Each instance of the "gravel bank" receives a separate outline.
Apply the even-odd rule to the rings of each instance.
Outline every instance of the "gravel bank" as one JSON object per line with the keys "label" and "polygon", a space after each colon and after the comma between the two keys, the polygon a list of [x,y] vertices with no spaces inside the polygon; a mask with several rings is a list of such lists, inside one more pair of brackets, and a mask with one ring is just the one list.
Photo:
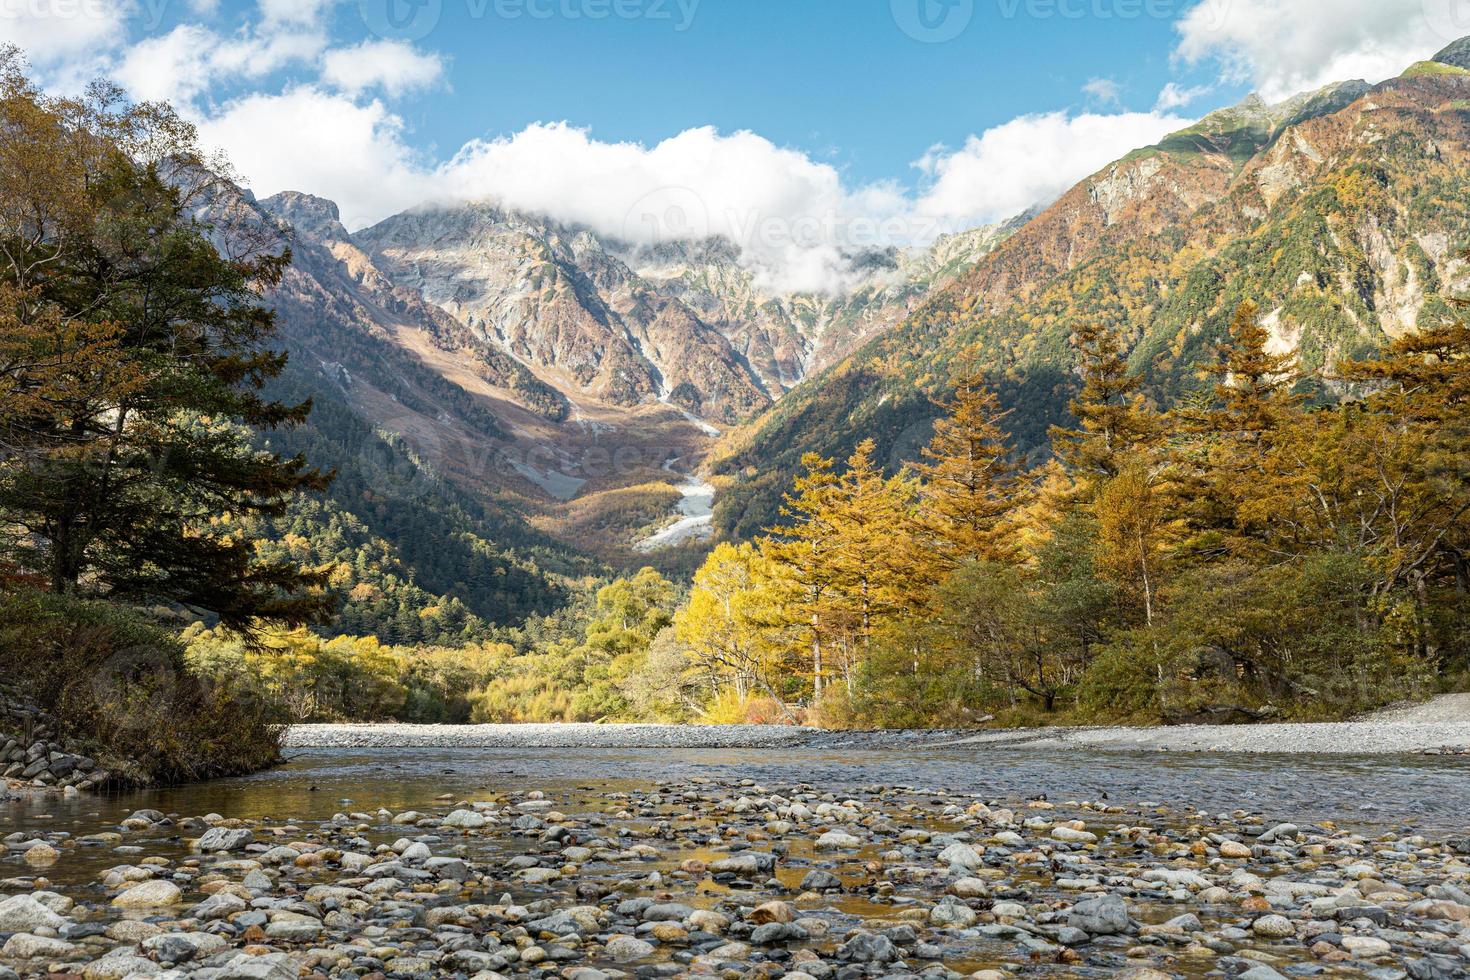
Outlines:
{"label": "gravel bank", "polygon": [[1398,716],[1354,723],[1305,725],[1201,726],[1144,729],[1130,728],[1043,729],[1018,731],[954,731],[851,733],[764,726],[549,725],[435,726],[393,725],[311,725],[294,727],[285,742],[291,748],[651,748],[703,749],[778,748],[933,749],[967,747],[1085,748],[1094,750],[1282,754],[1372,755],[1470,752],[1470,718],[1458,721],[1416,722],[1423,712],[1446,711],[1436,703]]}
{"label": "gravel bank", "polygon": [[1455,724],[1470,725],[1470,694],[1453,694],[1443,696],[1422,704],[1387,709],[1371,716],[1366,720],[1396,724]]}
{"label": "gravel bank", "polygon": [[957,740],[949,744],[999,747],[1024,745],[1029,748],[1084,748],[1096,750],[1270,754],[1385,755],[1415,753],[1456,754],[1470,752],[1470,724],[1400,724],[1388,722],[1359,722],[1332,724],[1275,724],[1244,726],[1192,726],[1152,729],[1114,728],[982,733]]}
{"label": "gravel bank", "polygon": [[809,744],[816,731],[776,726],[708,726],[549,724],[457,726],[393,724],[372,725],[299,725],[290,730],[284,744],[289,748],[668,748],[694,749],[802,747]]}

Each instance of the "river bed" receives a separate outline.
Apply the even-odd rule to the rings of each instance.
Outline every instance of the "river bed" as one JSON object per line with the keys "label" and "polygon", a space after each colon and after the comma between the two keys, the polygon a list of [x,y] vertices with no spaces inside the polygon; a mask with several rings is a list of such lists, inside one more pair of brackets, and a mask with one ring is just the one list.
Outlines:
{"label": "river bed", "polygon": [[196,977],[200,980],[295,980],[299,977],[457,977],[593,980],[695,976],[844,980],[1112,976],[1141,980],[1230,976],[1267,980],[1316,975],[1457,978],[1470,963],[1469,782],[1463,757],[1181,755],[1025,748],[583,748],[322,748],[301,750],[283,767],[245,778],[110,796],[29,796],[0,805],[9,854],[0,873],[0,977],[48,975]]}
{"label": "river bed", "polygon": [[638,543],[634,548],[638,553],[647,554],[675,547],[691,541],[706,541],[713,537],[713,505],[716,493],[715,487],[696,476],[689,475],[676,488],[682,496],[676,507],[675,522]]}
{"label": "river bed", "polygon": [[995,800],[1108,800],[1131,806],[1156,801],[1210,811],[1244,810],[1270,820],[1305,822],[1329,820],[1367,830],[1406,827],[1463,834],[1470,825],[1470,760],[1463,757],[1299,756],[1288,758],[1225,754],[1187,754],[991,749],[906,750],[794,749],[660,749],[525,748],[291,749],[288,764],[264,773],[188,786],[99,796],[27,798],[0,806],[0,827],[10,830],[63,828],[78,836],[111,827],[132,811],[145,808],[184,814],[218,813],[241,818],[283,817],[324,819],[347,806],[344,800],[391,809],[429,806],[442,795],[466,800],[479,794],[653,785],[660,780],[747,779],[775,785],[802,781],[834,792],[874,783],[964,794]]}

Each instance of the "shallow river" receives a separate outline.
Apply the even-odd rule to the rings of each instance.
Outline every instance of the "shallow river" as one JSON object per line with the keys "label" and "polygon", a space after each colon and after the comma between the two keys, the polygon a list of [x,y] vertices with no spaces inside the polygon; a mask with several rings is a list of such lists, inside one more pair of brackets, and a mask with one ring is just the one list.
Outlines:
{"label": "shallow river", "polygon": [[[771,789],[805,783],[833,791],[875,784],[971,794],[987,799],[1102,800],[1129,806],[1154,800],[1214,812],[1242,809],[1274,821],[1313,822],[1331,819],[1346,828],[1404,828],[1464,834],[1470,825],[1470,760],[1444,757],[1273,757],[972,749],[923,752],[829,750],[513,749],[302,750],[285,766],[263,774],[180,788],[65,800],[51,798],[0,805],[0,832],[43,829],[81,835],[112,829],[128,814],[143,807],[187,815],[215,813],[238,818],[325,819],[340,810],[432,808],[437,798],[476,799],[487,793],[543,790],[562,793],[641,788],[659,780],[709,777],[724,780],[748,778]],[[98,860],[114,860],[101,850]]]}

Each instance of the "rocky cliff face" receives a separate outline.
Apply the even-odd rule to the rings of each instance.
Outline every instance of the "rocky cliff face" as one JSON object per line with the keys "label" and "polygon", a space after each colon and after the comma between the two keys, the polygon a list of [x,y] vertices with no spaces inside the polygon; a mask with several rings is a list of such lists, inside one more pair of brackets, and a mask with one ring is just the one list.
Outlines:
{"label": "rocky cliff face", "polygon": [[354,237],[396,284],[445,312],[464,328],[467,343],[480,352],[504,351],[573,399],[587,398],[626,408],[661,399],[721,422],[733,422],[769,405],[769,396],[722,335],[676,298],[663,295],[611,253],[592,235],[482,204],[420,210],[396,216]]}
{"label": "rocky cliff face", "polygon": [[[418,209],[389,219],[350,238],[397,288],[420,297],[458,322],[466,345],[482,355],[505,352],[572,400],[585,399],[627,408],[662,400],[694,415],[729,425],[768,407],[803,379],[900,321],[930,289],[970,268],[1010,233],[1010,229],[981,229],[942,240],[931,249],[876,252],[853,257],[857,286],[840,296],[782,295],[763,290],[733,244],[719,239],[640,248],[601,239],[589,232],[482,203]],[[308,233],[335,232],[330,223],[307,214]]]}
{"label": "rocky cliff face", "polygon": [[780,395],[851,353],[865,342],[898,324],[933,290],[969,270],[1013,233],[1022,221],[1005,226],[980,228],[944,237],[928,248],[870,250],[851,256],[853,279],[850,288],[836,295],[775,293],[761,288],[756,274],[739,262],[739,250],[724,240],[676,244],[626,251],[627,260],[663,292],[677,297],[720,331],[759,376],[765,388]]}

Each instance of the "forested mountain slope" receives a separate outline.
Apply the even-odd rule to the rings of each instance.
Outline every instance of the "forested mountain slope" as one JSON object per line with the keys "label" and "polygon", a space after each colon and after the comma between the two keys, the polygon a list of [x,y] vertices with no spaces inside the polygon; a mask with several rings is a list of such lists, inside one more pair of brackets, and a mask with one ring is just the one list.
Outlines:
{"label": "forested mountain slope", "polygon": [[[462,643],[561,607],[574,580],[601,572],[601,565],[530,525],[515,486],[524,481],[496,456],[515,439],[502,407],[445,377],[399,340],[401,330],[453,339],[453,321],[413,294],[395,290],[349,242],[331,202],[290,193],[257,203],[248,193],[222,184],[203,212],[223,250],[249,245],[291,249],[293,262],[267,298],[276,313],[280,343],[291,356],[285,372],[270,384],[271,395],[292,404],[309,400],[314,408],[306,425],[262,434],[263,445],[286,456],[302,455],[316,468],[335,475],[325,494],[297,498],[287,515],[258,520],[261,553],[325,571],[340,607],[324,632],[372,635],[397,643]],[[557,396],[507,357],[497,381],[553,403]]]}
{"label": "forested mountain slope", "polygon": [[842,456],[861,439],[873,437],[890,464],[913,456],[936,412],[929,399],[944,388],[962,362],[975,361],[1014,413],[1007,424],[1020,451],[1040,452],[1048,426],[1064,419],[1074,385],[1070,333],[1079,322],[1097,322],[1122,332],[1157,401],[1167,404],[1205,385],[1196,368],[1212,354],[1239,302],[1251,298],[1263,308],[1276,350],[1297,352],[1319,388],[1330,387],[1331,366],[1444,313],[1441,293],[1464,285],[1466,270],[1457,253],[1470,237],[1470,77],[1461,45],[1446,50],[1437,61],[1382,84],[1346,83],[1272,107],[1253,98],[1113,164],[1078,185],[908,318],[726,440],[718,453],[717,470],[734,478],[716,516],[724,531],[746,536],[773,522],[781,494],[805,451]]}

